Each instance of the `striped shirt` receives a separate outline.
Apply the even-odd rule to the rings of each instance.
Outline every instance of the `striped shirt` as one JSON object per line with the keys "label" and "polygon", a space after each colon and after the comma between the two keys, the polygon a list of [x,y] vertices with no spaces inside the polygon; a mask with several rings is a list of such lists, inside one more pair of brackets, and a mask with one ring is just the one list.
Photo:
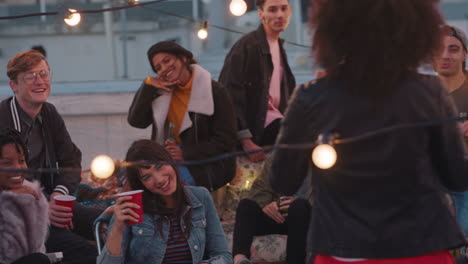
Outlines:
{"label": "striped shirt", "polygon": [[181,228],[180,223],[180,218],[176,216],[170,216],[169,218],[170,224],[170,228],[168,238],[167,246],[164,258],[162,264],[192,264],[192,258],[189,246],[186,238]]}

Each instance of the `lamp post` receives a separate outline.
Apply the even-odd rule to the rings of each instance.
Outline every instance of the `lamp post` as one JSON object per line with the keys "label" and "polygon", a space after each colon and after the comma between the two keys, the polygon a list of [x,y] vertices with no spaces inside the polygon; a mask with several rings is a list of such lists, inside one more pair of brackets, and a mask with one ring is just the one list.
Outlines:
{"label": "lamp post", "polygon": [[[103,14],[104,20],[104,24],[106,43],[109,57],[110,56],[112,63],[111,62],[113,78],[116,79],[118,78],[117,62],[116,60],[115,51],[114,36],[112,26],[113,25],[112,12],[104,12]],[[111,7],[111,3],[107,3],[103,5],[103,8],[106,9]]]}
{"label": "lamp post", "polygon": [[[41,13],[45,13],[46,11],[46,5],[45,0],[40,0],[40,11]],[[47,17],[45,16],[41,16],[41,21],[44,22],[46,21]]]}
{"label": "lamp post", "polygon": [[295,27],[296,42],[300,44],[302,44],[302,36],[303,32],[302,19],[301,4],[301,0],[294,0],[293,3],[292,7],[293,9],[293,16]]}
{"label": "lamp post", "polygon": [[[225,27],[225,21],[227,9],[227,5],[226,5],[225,1],[215,0],[211,0],[210,4],[209,13],[207,21],[211,24],[220,26]],[[224,48],[225,34],[223,30],[210,30],[210,37],[208,40],[208,50],[218,50]]]}
{"label": "lamp post", "polygon": [[122,70],[123,68],[122,78],[127,80],[128,76],[128,67],[127,46],[127,26],[126,28],[127,20],[127,15],[126,10],[125,8],[120,10],[120,36],[122,43],[122,49],[123,65]]}
{"label": "lamp post", "polygon": [[194,20],[198,20],[199,14],[199,0],[192,0],[192,16]]}

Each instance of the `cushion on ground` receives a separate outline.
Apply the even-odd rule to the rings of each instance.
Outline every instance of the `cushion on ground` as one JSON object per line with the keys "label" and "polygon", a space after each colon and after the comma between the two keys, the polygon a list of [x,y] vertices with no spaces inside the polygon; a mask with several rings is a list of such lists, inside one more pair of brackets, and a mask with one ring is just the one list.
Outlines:
{"label": "cushion on ground", "polygon": [[[252,162],[245,157],[239,157],[237,160],[237,168],[236,175],[229,185],[226,186],[224,196],[220,207],[219,215],[222,220],[222,224],[228,243],[229,248],[232,249],[232,243],[236,209],[240,200],[247,197],[248,192],[252,184],[263,168],[264,162]],[[251,259],[253,263],[261,264],[259,263],[277,264],[284,263],[286,256],[286,244],[287,236],[273,234],[271,235],[261,236],[255,237],[251,247]]]}

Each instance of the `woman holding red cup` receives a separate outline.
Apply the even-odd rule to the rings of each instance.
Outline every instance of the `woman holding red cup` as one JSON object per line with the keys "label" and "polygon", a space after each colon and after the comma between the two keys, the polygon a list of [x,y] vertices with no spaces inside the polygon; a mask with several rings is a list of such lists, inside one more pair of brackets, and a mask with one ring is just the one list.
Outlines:
{"label": "woman holding red cup", "polygon": [[[142,190],[142,205],[132,202],[132,196],[126,195],[117,198],[114,208],[114,214],[109,227],[110,232],[102,252],[98,259],[97,263],[167,263],[175,261],[179,263],[232,263],[232,256],[230,252],[210,194],[205,187],[185,186],[179,177],[179,173],[176,166],[169,164],[174,161],[164,147],[151,140],[138,140],[131,145],[126,157],[127,162],[141,162],[141,165],[127,167],[127,176],[130,187],[134,190]],[[141,216],[136,212],[143,206],[143,215]],[[202,259],[205,255],[209,259]]]}

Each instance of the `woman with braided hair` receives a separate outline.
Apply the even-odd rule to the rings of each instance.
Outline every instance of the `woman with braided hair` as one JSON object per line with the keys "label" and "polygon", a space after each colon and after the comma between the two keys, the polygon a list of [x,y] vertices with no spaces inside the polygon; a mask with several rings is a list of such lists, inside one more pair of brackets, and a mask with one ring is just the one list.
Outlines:
{"label": "woman with braided hair", "polygon": [[[38,183],[32,183],[24,179],[25,172],[12,172],[0,171],[0,263],[11,264],[44,264],[51,263],[45,254],[45,248],[44,244],[48,233],[49,218],[48,215],[48,203],[41,190]],[[8,128],[4,129],[0,129],[0,169],[27,169],[26,161],[28,154],[27,148],[21,139],[19,132],[13,129]]]}

